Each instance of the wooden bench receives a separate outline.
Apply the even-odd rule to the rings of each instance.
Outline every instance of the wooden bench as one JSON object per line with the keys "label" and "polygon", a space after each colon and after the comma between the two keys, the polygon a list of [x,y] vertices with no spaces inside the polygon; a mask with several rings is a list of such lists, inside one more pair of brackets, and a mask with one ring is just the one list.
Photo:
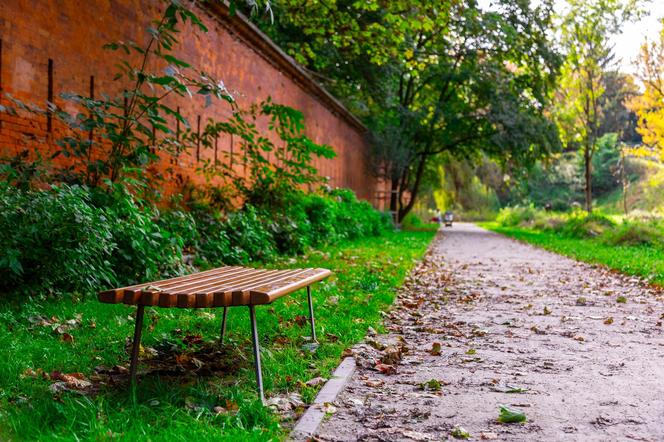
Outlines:
{"label": "wooden bench", "polygon": [[315,268],[280,270],[270,270],[228,266],[183,276],[100,292],[98,296],[99,301],[106,303],[137,305],[137,310],[132,348],[130,371],[131,383],[135,382],[145,306],[189,308],[210,308],[223,307],[220,341],[222,345],[226,329],[227,307],[248,306],[251,324],[256,378],[261,401],[264,401],[264,396],[258,336],[254,306],[267,304],[306,286],[312,338],[316,342],[315,325],[310,285],[331,276],[331,272],[326,269]]}

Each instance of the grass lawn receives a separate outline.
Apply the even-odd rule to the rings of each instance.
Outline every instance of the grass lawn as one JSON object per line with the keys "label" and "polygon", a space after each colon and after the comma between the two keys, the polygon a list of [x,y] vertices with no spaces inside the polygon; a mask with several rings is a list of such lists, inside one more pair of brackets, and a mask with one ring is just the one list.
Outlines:
{"label": "grass lawn", "polygon": [[480,223],[482,227],[505,235],[581,261],[596,264],[601,264],[629,275],[635,275],[646,278],[656,285],[664,286],[664,251],[658,248],[650,246],[618,246],[605,244],[595,239],[582,239],[565,236],[558,233],[517,227],[504,227],[494,223]]}
{"label": "grass lawn", "polygon": [[[0,434],[0,440],[165,440],[169,441],[240,440],[280,440],[286,435],[286,423],[259,403],[255,389],[248,308],[230,308],[227,342],[214,375],[198,375],[189,369],[176,376],[171,373],[192,358],[216,351],[222,310],[146,309],[143,343],[147,350],[154,348],[178,358],[178,362],[163,370],[143,375],[134,395],[124,382],[102,384],[97,394],[86,395],[69,391],[54,393],[49,387],[55,382],[40,376],[41,372],[81,373],[94,381],[96,366],[129,365],[125,339],[132,335],[135,307],[102,304],[93,299],[78,301],[67,299],[39,301],[27,300],[19,305],[5,302],[0,309]],[[308,334],[306,294],[303,290],[256,310],[262,347],[263,372],[267,396],[288,392],[299,392],[307,403],[314,399],[318,387],[307,387],[302,383],[316,376],[327,377],[337,365],[344,350],[363,337],[368,327],[380,328],[381,312],[388,309],[406,274],[424,253],[434,232],[394,232],[384,236],[343,243],[296,259],[286,259],[273,266],[305,266],[331,268],[336,276],[313,286],[317,331],[321,345],[314,354],[302,348]],[[39,325],[38,315],[58,323],[75,318],[78,313],[81,321],[67,335],[57,333],[51,325]],[[216,406],[229,411],[214,412]]]}

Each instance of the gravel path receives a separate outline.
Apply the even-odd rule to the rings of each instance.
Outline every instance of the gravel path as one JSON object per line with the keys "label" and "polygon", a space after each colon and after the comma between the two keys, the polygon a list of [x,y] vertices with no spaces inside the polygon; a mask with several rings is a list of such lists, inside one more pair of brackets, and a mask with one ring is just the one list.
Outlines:
{"label": "gravel path", "polygon": [[[455,224],[435,240],[423,262],[411,273],[385,323],[390,336],[369,336],[368,342],[379,349],[387,345],[377,370],[369,345],[359,345],[355,351],[360,367],[336,404],[337,410],[320,428],[318,439],[324,441],[379,440],[450,440],[455,425],[469,431],[472,440],[570,440],[589,441],[628,440],[649,441],[664,440],[664,297],[639,281],[525,245],[467,224]],[[496,421],[500,403],[526,413],[528,422],[521,424],[501,424]],[[404,356],[398,363],[391,343],[402,341]]]}

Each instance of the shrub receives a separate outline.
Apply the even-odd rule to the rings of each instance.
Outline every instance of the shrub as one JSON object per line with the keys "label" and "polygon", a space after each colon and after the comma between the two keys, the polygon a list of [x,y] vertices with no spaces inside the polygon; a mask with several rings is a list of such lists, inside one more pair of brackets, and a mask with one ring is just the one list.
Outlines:
{"label": "shrub", "polygon": [[246,263],[257,260],[268,261],[274,258],[276,254],[276,248],[273,237],[267,227],[267,221],[254,206],[247,205],[240,211],[230,213],[227,218],[222,224],[224,230],[229,237],[231,252],[226,262],[227,264]]}
{"label": "shrub", "polygon": [[589,214],[578,211],[571,214],[560,229],[562,233],[570,236],[579,238],[590,237],[596,237],[601,235],[608,230],[614,227],[615,223],[606,216],[596,212]]}
{"label": "shrub", "polygon": [[337,201],[332,198],[323,196],[316,194],[308,194],[302,200],[302,207],[309,221],[311,240],[312,245],[318,245],[327,241],[332,242],[339,240],[339,235],[336,220],[336,214],[339,209]]}
{"label": "shrub", "polygon": [[311,225],[306,213],[301,203],[298,199],[293,199],[291,203],[282,210],[273,212],[271,216],[269,212],[264,212],[264,216],[268,221],[268,227],[273,237],[278,253],[285,255],[291,255],[303,253],[307,247],[313,243],[313,239],[311,229]]}
{"label": "shrub", "polygon": [[185,242],[181,236],[173,234],[159,223],[160,214],[158,210],[153,207],[138,200],[120,186],[116,186],[102,209],[104,215],[107,219],[112,236],[114,247],[111,257],[111,263],[120,284],[130,284],[148,280],[158,279],[163,276],[170,276],[183,273],[184,269],[182,255]]}
{"label": "shrub", "polygon": [[41,294],[64,290],[74,292],[84,292],[115,284],[117,279],[111,263],[113,254],[116,250],[111,223],[107,215],[92,204],[90,193],[84,188],[76,186],[55,187],[47,191],[20,190],[3,184],[0,188],[0,237],[3,253],[0,259],[0,286],[2,291]]}
{"label": "shrub", "polygon": [[279,254],[286,255],[302,253],[310,246],[336,242],[341,239],[377,235],[390,226],[389,219],[347,190],[337,190],[327,194],[306,194],[299,192],[289,195],[280,209],[262,209],[247,205],[240,210],[224,214],[204,204],[195,203],[190,211],[177,208],[161,212],[153,206],[135,198],[123,187],[114,184],[108,191],[77,186],[54,187],[46,191],[22,190],[6,185],[0,188],[0,237],[4,253],[0,260],[0,290],[7,292],[36,293],[93,292],[113,285],[125,285],[179,274],[185,271],[185,255],[190,255],[197,266],[204,267],[272,260]]}
{"label": "shrub", "polygon": [[514,207],[507,207],[500,210],[495,220],[502,226],[507,227],[511,227],[519,225],[525,222],[529,222],[534,220],[537,211],[531,206],[524,207],[522,206],[516,206]]}
{"label": "shrub", "polygon": [[421,228],[424,224],[421,218],[415,214],[411,212],[406,215],[401,222],[402,228],[406,229],[417,228]]}
{"label": "shrub", "polygon": [[604,242],[611,245],[651,245],[660,248],[664,246],[664,231],[657,226],[651,223],[647,224],[641,222],[627,221],[606,232],[603,236]]}

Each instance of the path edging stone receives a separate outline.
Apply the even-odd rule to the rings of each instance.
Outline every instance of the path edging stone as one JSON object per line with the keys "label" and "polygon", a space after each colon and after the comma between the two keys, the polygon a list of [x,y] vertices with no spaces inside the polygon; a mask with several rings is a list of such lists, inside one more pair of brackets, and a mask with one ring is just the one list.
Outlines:
{"label": "path edging stone", "polygon": [[293,429],[288,440],[297,441],[307,440],[314,436],[320,424],[325,416],[324,408],[326,403],[334,402],[338,396],[345,387],[354,373],[356,368],[356,363],[354,357],[346,357],[338,366],[331,377],[320,390],[313,403],[301,417]]}

